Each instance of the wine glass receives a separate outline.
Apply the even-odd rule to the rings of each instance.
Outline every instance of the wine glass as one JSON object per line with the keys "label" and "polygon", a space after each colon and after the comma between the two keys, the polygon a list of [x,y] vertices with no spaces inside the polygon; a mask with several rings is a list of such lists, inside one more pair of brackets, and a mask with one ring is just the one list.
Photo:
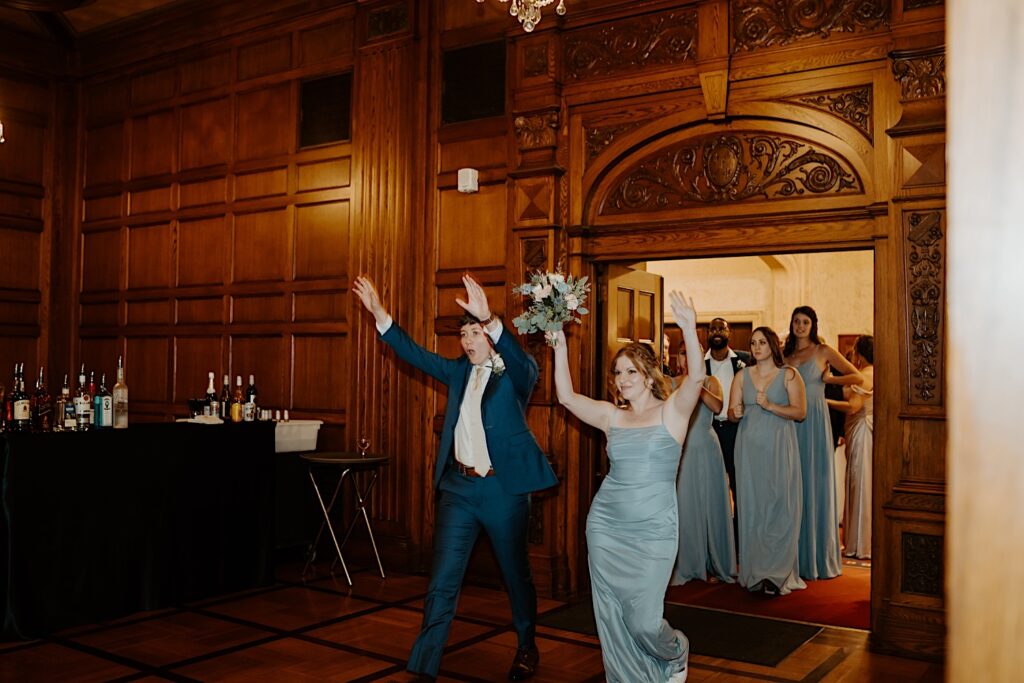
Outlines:
{"label": "wine glass", "polygon": [[361,457],[365,458],[370,446],[370,442],[365,435],[359,438],[358,443],[358,449]]}

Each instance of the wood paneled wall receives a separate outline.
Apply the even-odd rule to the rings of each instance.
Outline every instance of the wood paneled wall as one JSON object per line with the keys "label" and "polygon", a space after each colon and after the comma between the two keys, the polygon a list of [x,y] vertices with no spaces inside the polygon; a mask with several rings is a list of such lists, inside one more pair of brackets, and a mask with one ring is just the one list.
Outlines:
{"label": "wood paneled wall", "polygon": [[[73,274],[63,300],[68,314],[39,329],[67,342],[73,360],[111,369],[118,352],[126,355],[136,418],[163,419],[185,411],[185,398],[202,392],[206,373],[256,374],[263,403],[329,422],[323,445],[352,447],[361,435],[392,458],[374,508],[391,565],[423,568],[432,542],[434,431],[446,399],[443,389],[393,359],[347,291],[352,276],[369,272],[395,318],[416,339],[442,354],[456,355],[460,275],[469,270],[485,285],[494,310],[510,321],[522,304],[510,291],[530,269],[566,266],[577,274],[597,275],[606,263],[681,257],[866,247],[874,249],[877,347],[873,644],[883,650],[934,658],[943,654],[944,416],[945,171],[943,6],[932,0],[843,0],[815,5],[800,21],[755,0],[617,2],[578,0],[562,21],[549,12],[536,32],[525,34],[498,3],[465,0],[336,2],[296,0],[256,12],[239,0],[191,6],[88,36],[78,48],[77,94],[27,118],[65,117],[78,125],[68,144],[80,160],[79,171],[63,182],[80,210],[73,236],[54,240],[49,252]],[[528,416],[562,483],[535,497],[530,528],[531,557],[541,593],[563,595],[587,588],[583,526],[603,439],[566,416],[553,399],[549,350],[535,338],[524,340],[543,370]],[[509,111],[505,117],[441,126],[439,113],[442,50],[505,38]],[[354,74],[352,141],[303,150],[296,146],[299,81],[348,70]],[[576,375],[584,391],[598,392],[596,314],[570,337]],[[18,224],[16,242],[45,251],[45,208],[39,217]],[[47,179],[27,165],[15,201],[32,203]],[[28,293],[3,294],[18,306],[47,299],[42,264]],[[479,168],[480,192],[467,196],[456,191],[457,168]],[[477,578],[497,579],[492,565],[473,565]]]}

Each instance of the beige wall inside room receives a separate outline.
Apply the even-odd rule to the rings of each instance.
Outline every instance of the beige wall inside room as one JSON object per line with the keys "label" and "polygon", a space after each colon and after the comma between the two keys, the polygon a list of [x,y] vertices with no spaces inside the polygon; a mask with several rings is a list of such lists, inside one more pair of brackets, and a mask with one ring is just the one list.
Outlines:
{"label": "beige wall inside room", "polygon": [[[750,321],[754,326],[770,325],[784,338],[792,309],[800,305],[811,305],[819,315],[819,334],[831,345],[836,346],[839,334],[873,333],[873,253],[869,251],[843,251],[839,252],[696,259],[647,262],[646,269],[665,278],[665,291],[678,290],[693,297],[701,323],[719,315],[731,321]],[[666,322],[674,322],[670,310],[666,307]]]}

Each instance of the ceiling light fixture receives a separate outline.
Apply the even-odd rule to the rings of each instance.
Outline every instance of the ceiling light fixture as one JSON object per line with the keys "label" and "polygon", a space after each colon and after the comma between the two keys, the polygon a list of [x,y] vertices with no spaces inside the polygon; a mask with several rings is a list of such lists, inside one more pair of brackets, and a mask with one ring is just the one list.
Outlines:
{"label": "ceiling light fixture", "polygon": [[[511,0],[511,5],[508,13],[518,18],[525,32],[532,32],[542,19],[541,9],[553,3],[556,0]],[[554,12],[561,16],[566,14],[565,0],[559,0]],[[498,0],[503,3],[508,3],[510,0]],[[477,0],[478,3],[482,3],[486,0]]]}

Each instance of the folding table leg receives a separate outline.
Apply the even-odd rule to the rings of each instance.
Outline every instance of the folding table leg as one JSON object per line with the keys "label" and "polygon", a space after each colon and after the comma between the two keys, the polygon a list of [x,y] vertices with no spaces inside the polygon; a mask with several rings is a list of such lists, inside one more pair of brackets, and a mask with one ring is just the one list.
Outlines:
{"label": "folding table leg", "polygon": [[[340,561],[347,583],[352,586],[352,581],[341,551],[341,546],[345,543],[339,544],[330,520],[330,512],[333,508],[344,481],[350,471],[349,469],[344,470],[333,493],[329,504],[325,507],[322,496],[311,468],[310,467],[308,473],[316,494],[318,502],[324,515],[324,519],[312,545],[302,575],[305,575],[315,556],[316,551],[325,526],[329,532],[336,551],[337,557],[335,561]],[[331,571],[333,571],[334,562],[331,563]]]}
{"label": "folding table leg", "polygon": [[[352,480],[352,487],[356,497],[358,509],[365,523],[378,566],[379,571],[382,578],[386,578],[381,559],[372,529],[366,507],[371,492],[378,476],[378,470],[373,470],[371,474],[371,478],[364,491],[361,493],[358,486],[357,478],[353,475]],[[350,521],[341,545],[343,548],[359,518],[358,514]]]}

